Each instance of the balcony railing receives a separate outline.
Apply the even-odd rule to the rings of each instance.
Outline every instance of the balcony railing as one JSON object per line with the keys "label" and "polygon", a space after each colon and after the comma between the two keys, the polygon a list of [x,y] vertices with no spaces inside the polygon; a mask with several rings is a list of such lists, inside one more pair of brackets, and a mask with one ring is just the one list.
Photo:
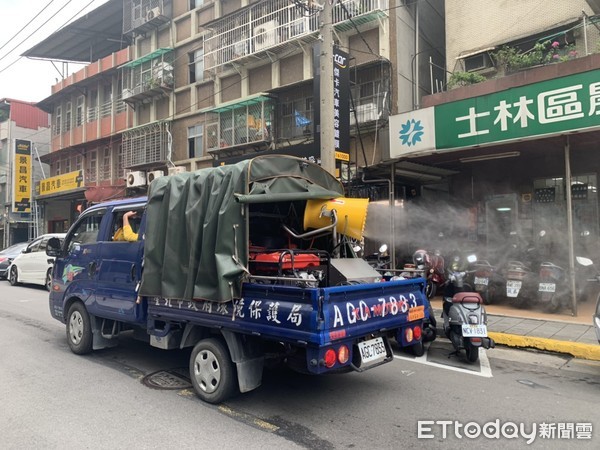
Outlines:
{"label": "balcony railing", "polygon": [[[205,58],[205,69],[210,71],[232,63],[242,63],[258,53],[270,52],[276,53],[289,49],[290,45],[296,45],[300,42],[309,43],[318,40],[319,22],[318,14],[307,16],[304,11],[287,0],[274,0],[270,2],[260,2],[207,25],[213,32],[205,38],[204,54]],[[333,21],[337,30],[344,31],[388,15],[388,0],[343,0],[333,8]]]}
{"label": "balcony railing", "polygon": [[173,63],[173,50],[169,48],[161,48],[143,57],[129,63],[123,66],[123,90],[121,95],[122,101],[133,103],[146,99],[162,95],[171,91],[174,85]]}

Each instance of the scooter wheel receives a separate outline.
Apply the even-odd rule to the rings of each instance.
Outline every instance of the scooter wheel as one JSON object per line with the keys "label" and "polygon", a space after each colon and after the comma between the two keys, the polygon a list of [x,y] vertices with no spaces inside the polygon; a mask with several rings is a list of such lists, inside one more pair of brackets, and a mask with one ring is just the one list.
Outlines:
{"label": "scooter wheel", "polygon": [[468,342],[465,342],[465,346],[466,356],[469,363],[474,363],[478,361],[479,357],[479,347],[472,345],[470,341],[466,341]]}

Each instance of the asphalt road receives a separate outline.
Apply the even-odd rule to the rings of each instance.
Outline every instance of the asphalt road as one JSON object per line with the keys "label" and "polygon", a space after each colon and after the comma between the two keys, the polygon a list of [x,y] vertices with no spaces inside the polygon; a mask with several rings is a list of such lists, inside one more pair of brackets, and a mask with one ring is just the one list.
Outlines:
{"label": "asphalt road", "polygon": [[[471,365],[450,354],[449,343],[441,338],[432,344],[426,356],[417,359],[398,351],[398,357],[392,363],[361,373],[319,377],[298,374],[285,369],[267,370],[261,388],[217,406],[202,403],[185,381],[189,351],[164,351],[124,336],[119,347],[80,357],[71,353],[66,344],[64,326],[50,317],[46,292],[41,288],[22,286],[14,287],[0,280],[0,445],[3,449],[44,448],[211,448],[262,449],[269,448],[354,449],[405,448],[600,448],[600,364],[566,357],[498,348],[481,355],[482,364]],[[159,380],[160,388],[148,386],[148,380]]]}

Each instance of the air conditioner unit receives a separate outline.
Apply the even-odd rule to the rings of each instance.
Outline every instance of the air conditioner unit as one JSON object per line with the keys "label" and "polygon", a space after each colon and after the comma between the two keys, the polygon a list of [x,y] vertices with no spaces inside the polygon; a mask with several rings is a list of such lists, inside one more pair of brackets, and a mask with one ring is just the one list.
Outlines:
{"label": "air conditioner unit", "polygon": [[124,88],[122,92],[122,99],[126,99],[133,96],[134,95],[134,91],[133,90],[128,88]]}
{"label": "air conditioner unit", "polygon": [[147,11],[146,16],[146,21],[150,21],[162,15],[161,9],[160,7],[156,7]]}
{"label": "air conditioner unit", "polygon": [[135,187],[142,186],[146,185],[146,173],[142,171],[131,171],[126,174],[126,183],[127,187]]}
{"label": "air conditioner unit", "polygon": [[185,166],[175,166],[173,167],[169,167],[168,170],[168,175],[175,175],[181,173],[183,173],[187,171]]}
{"label": "air conditioner unit", "polygon": [[259,51],[273,46],[279,43],[278,34],[278,28],[279,24],[276,20],[272,20],[264,23],[255,27],[254,26],[253,35],[254,47],[255,51]]}
{"label": "air conditioner unit", "polygon": [[152,171],[148,172],[147,177],[147,181],[149,185],[156,178],[164,176],[164,171],[160,170],[154,170],[156,171]]}

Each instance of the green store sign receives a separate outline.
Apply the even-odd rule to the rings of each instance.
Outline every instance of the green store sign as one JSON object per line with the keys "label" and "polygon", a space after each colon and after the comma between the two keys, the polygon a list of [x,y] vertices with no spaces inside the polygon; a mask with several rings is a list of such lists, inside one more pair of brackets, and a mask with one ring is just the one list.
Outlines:
{"label": "green store sign", "polygon": [[482,96],[444,104],[391,117],[390,122],[390,146],[392,158],[416,153],[448,150],[485,145],[507,141],[553,135],[592,128],[600,127],[600,69],[520,87]]}

